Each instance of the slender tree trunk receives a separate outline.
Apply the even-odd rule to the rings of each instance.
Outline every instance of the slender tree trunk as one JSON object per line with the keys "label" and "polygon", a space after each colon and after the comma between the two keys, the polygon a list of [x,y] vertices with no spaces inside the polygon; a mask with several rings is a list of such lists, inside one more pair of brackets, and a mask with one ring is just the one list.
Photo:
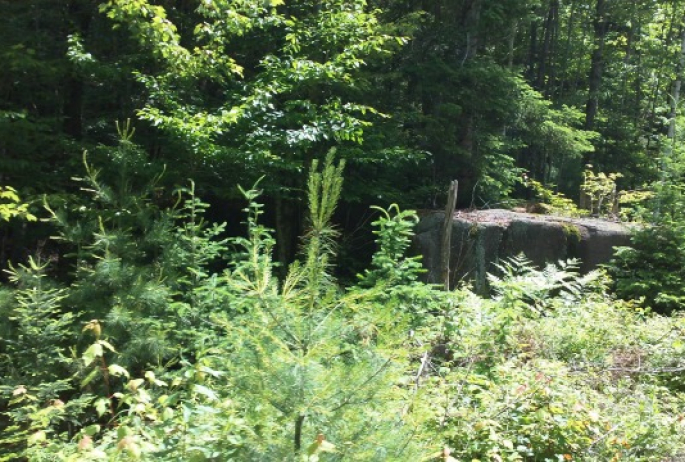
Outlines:
{"label": "slender tree trunk", "polygon": [[[578,91],[579,85],[583,84],[584,88],[587,77],[587,75],[582,72],[582,66],[575,66],[576,71],[569,90],[569,94],[576,94]],[[582,13],[579,22],[582,33],[580,43],[587,43],[589,34],[589,31],[587,25],[587,21],[584,20]]]}
{"label": "slender tree trunk", "polygon": [[622,81],[621,103],[620,108],[621,106],[621,113],[625,107],[626,100],[629,94],[628,89],[629,74],[630,64],[632,56],[632,52],[634,36],[635,26],[631,24],[630,28],[627,35],[626,42],[626,48],[625,55],[623,60],[624,66],[624,73]]}
{"label": "slender tree trunk", "polygon": [[[65,84],[65,98],[63,108],[63,129],[66,134],[77,140],[81,140],[83,133],[84,79],[76,69],[72,69]],[[71,22],[68,26],[68,33],[83,36],[87,35],[94,12],[93,5],[90,1],[78,0],[70,1],[67,9],[68,15],[67,19]]]}
{"label": "slender tree trunk", "polygon": [[551,28],[550,51],[548,57],[548,61],[547,66],[549,70],[548,73],[546,89],[545,93],[548,98],[551,98],[555,92],[554,90],[557,84],[556,79],[557,68],[556,64],[557,60],[557,46],[559,38],[559,14],[560,4],[559,0],[553,0],[552,9]]}
{"label": "slender tree trunk", "polygon": [[567,72],[569,66],[573,29],[575,22],[576,8],[575,1],[571,1],[569,7],[570,11],[569,14],[564,51],[560,69],[565,77],[561,81],[558,89],[557,96],[561,101],[565,93],[565,87],[567,84],[567,79],[572,78]]}
{"label": "slender tree trunk", "polygon": [[[518,25],[519,23],[517,19],[514,19],[512,22],[510,34],[508,38],[507,66],[507,68],[511,71],[513,67],[514,55],[514,49],[515,41],[518,29]],[[505,122],[502,127],[501,133],[503,137],[507,135],[507,125]]]}
{"label": "slender tree trunk", "polygon": [[[668,164],[672,157],[673,153],[673,149],[676,142],[676,137],[678,106],[682,83],[682,75],[685,68],[685,17],[683,17],[683,22],[681,22],[678,36],[680,44],[680,51],[678,61],[676,65],[676,75],[672,85],[670,93],[669,112],[669,123],[667,133],[667,140],[665,148],[661,157],[660,174],[660,181],[665,185],[668,179],[670,169]],[[659,198],[657,205],[656,216],[659,217],[663,211],[661,202]],[[671,21],[671,31],[674,26],[674,20]],[[671,34],[669,31],[668,38],[670,43]]]}
{"label": "slender tree trunk", "polygon": [[669,123],[668,134],[669,143],[672,147],[676,140],[676,132],[678,109],[682,84],[683,74],[685,67],[685,17],[684,19],[684,23],[681,27],[680,32],[680,54],[678,64],[677,63],[676,76],[671,93],[670,104]]}
{"label": "slender tree trunk", "polygon": [[480,20],[482,4],[482,0],[471,0],[466,6],[463,16],[462,23],[466,32],[466,44],[464,54],[462,61],[462,66],[468,59],[472,59],[477,56],[480,43],[480,35],[479,31],[480,27]]}
{"label": "slender tree trunk", "polygon": [[[634,73],[635,79],[633,83],[634,93],[634,101],[633,103],[635,108],[634,117],[634,122],[635,126],[639,126],[642,113],[641,107],[641,103],[643,99],[642,83],[642,53],[638,47],[635,51],[636,70]],[[637,25],[636,34],[639,38],[641,35],[641,25]],[[642,131],[636,131],[636,137],[635,142],[639,142],[638,141]]]}
{"label": "slender tree trunk", "polygon": [[80,77],[73,75],[69,77],[65,87],[65,100],[63,110],[63,129],[65,133],[76,140],[81,140],[83,133],[83,116],[82,118],[84,99],[83,100],[84,90],[84,82]]}
{"label": "slender tree trunk", "polygon": [[527,71],[528,79],[531,83],[534,81],[535,71],[535,65],[537,61],[537,23],[534,19],[530,24],[530,42],[528,60],[528,67]]}
{"label": "slender tree trunk", "polygon": [[297,454],[300,452],[302,443],[301,438],[302,440],[302,429],[305,418],[305,415],[298,415],[297,419],[295,423],[294,446],[295,453]]}
{"label": "slender tree trunk", "polygon": [[547,88],[548,82],[547,75],[550,58],[556,18],[557,16],[556,11],[558,8],[558,0],[551,0],[549,4],[544,26],[544,35],[541,53],[540,53],[538,61],[537,83],[536,85],[539,90],[543,90]]}
{"label": "slender tree trunk", "polygon": [[512,22],[511,31],[508,40],[508,49],[507,62],[507,66],[510,70],[513,66],[514,56],[514,48],[518,27],[518,20],[514,19]]}
{"label": "slender tree trunk", "polygon": [[457,198],[458,184],[458,180],[452,180],[448,193],[448,198],[445,210],[445,215],[442,232],[441,253],[441,277],[445,291],[449,291],[451,287],[451,272],[450,268],[451,250],[451,237],[454,218],[454,214]]}
{"label": "slender tree trunk", "polygon": [[685,16],[680,28],[680,54],[676,68],[676,76],[672,86],[670,97],[669,123],[667,135],[667,143],[662,157],[661,174],[661,181],[666,182],[669,168],[668,163],[673,155],[673,150],[676,143],[676,136],[678,109],[682,84],[683,72],[685,69]]}
{"label": "slender tree trunk", "polygon": [[596,16],[593,23],[594,33],[594,47],[591,59],[591,68],[589,76],[589,96],[586,107],[586,111],[585,130],[593,130],[595,126],[595,122],[598,111],[600,90],[604,65],[604,57],[605,39],[608,28],[606,19],[605,0],[597,0],[596,7]]}
{"label": "slender tree trunk", "polygon": [[[667,68],[667,54],[663,53],[659,64],[656,68],[662,72],[657,73],[651,88],[652,93],[650,97],[648,106],[651,111],[647,114],[648,126],[648,137],[646,149],[649,151],[651,147],[652,136],[655,131],[655,126],[657,110],[659,103],[659,95],[663,93],[661,87],[663,79],[668,79],[664,76],[664,72]],[[664,21],[661,33],[661,40],[664,49],[668,49],[672,44],[675,38],[673,33],[676,20],[676,9],[677,0],[674,0],[671,5],[673,13],[669,21]],[[658,166],[659,168],[663,167],[663,156],[661,156],[662,161]],[[672,88],[668,88],[669,96]]]}
{"label": "slender tree trunk", "polygon": [[285,278],[288,265],[294,260],[297,248],[297,239],[299,227],[299,212],[292,198],[283,197],[283,193],[275,198],[276,226],[276,252],[277,260],[280,265],[279,274],[281,278]]}

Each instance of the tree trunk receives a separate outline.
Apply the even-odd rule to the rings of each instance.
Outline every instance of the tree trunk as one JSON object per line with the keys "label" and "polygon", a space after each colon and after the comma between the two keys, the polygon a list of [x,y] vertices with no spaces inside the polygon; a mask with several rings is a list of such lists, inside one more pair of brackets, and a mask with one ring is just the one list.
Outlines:
{"label": "tree trunk", "polygon": [[632,56],[634,36],[636,25],[631,22],[626,39],[626,49],[623,61],[624,65],[624,73],[622,81],[621,104],[621,113],[623,113],[625,109],[626,101],[630,94],[628,90],[629,78],[629,72],[627,71],[630,67]]}
{"label": "tree trunk", "polygon": [[466,42],[464,54],[462,61],[462,66],[468,59],[472,59],[477,56],[480,43],[480,35],[479,31],[480,27],[480,20],[482,4],[482,0],[471,0],[466,6],[463,16],[462,23],[466,32]]}
{"label": "tree trunk", "polygon": [[277,260],[280,265],[279,272],[279,277],[286,278],[288,265],[294,260],[297,249],[297,242],[299,227],[299,210],[292,198],[283,197],[283,193],[275,198],[276,224],[276,256]]}
{"label": "tree trunk", "polygon": [[537,24],[534,19],[530,24],[531,29],[530,32],[530,43],[528,61],[527,77],[530,82],[534,82],[535,70],[535,64],[537,61]]}
{"label": "tree trunk", "polygon": [[548,69],[548,65],[551,59],[552,48],[552,44],[555,34],[554,30],[556,26],[557,12],[559,4],[558,5],[558,0],[551,0],[549,6],[546,17],[544,27],[544,34],[542,48],[538,58],[537,85],[538,90],[545,90],[548,84],[547,75]]}
{"label": "tree trunk", "polygon": [[572,37],[575,23],[576,7],[575,1],[571,1],[569,6],[570,10],[566,31],[566,37],[563,56],[560,68],[561,72],[564,74],[565,78],[561,80],[556,96],[559,100],[563,100],[563,96],[565,95],[565,88],[567,85],[567,80],[572,79],[568,72],[569,63],[571,54],[571,49]]}
{"label": "tree trunk", "polygon": [[556,66],[557,50],[557,45],[559,38],[559,12],[560,4],[559,0],[553,0],[551,10],[551,17],[550,26],[551,28],[549,50],[547,66],[548,72],[545,88],[545,95],[551,99],[554,93],[554,89],[556,85],[556,74],[557,70]]}
{"label": "tree trunk", "polygon": [[673,154],[673,150],[676,143],[676,135],[678,108],[682,84],[683,72],[685,69],[685,17],[684,21],[681,25],[679,38],[680,40],[680,54],[676,68],[676,76],[672,88],[670,96],[669,125],[667,135],[667,143],[662,157],[661,174],[661,180],[665,181],[668,174],[667,170],[669,169],[668,163]]}
{"label": "tree trunk", "polygon": [[605,17],[606,13],[605,8],[605,0],[597,0],[596,9],[596,16],[593,23],[594,33],[594,47],[591,59],[591,67],[589,77],[589,96],[586,107],[586,111],[585,130],[593,130],[595,126],[595,121],[597,116],[599,103],[599,93],[601,85],[604,63],[604,57],[605,39],[608,28],[608,24]]}
{"label": "tree trunk", "polygon": [[508,39],[508,44],[507,67],[512,70],[514,59],[514,51],[515,41],[517,33],[518,27],[518,19],[513,19],[512,23],[510,35]]}
{"label": "tree trunk", "polygon": [[[80,140],[83,135],[84,82],[82,77],[77,69],[72,68],[67,78],[65,85],[65,98],[63,106],[63,129],[65,133],[76,140]],[[87,35],[94,12],[93,5],[90,1],[74,0],[68,4],[68,19],[70,23],[68,26],[68,34],[77,34],[83,37]]]}
{"label": "tree trunk", "polygon": [[65,100],[63,110],[63,129],[66,134],[76,140],[81,140],[83,133],[83,119],[82,121],[84,84],[82,79],[73,75],[69,77],[65,87]]}
{"label": "tree trunk", "polygon": [[458,180],[453,180],[450,185],[443,226],[442,232],[441,255],[441,261],[442,279],[444,290],[449,291],[451,287],[451,273],[450,268],[451,246],[451,239],[452,229],[457,198],[458,184]]}
{"label": "tree trunk", "polygon": [[669,143],[672,147],[676,140],[676,125],[678,112],[678,107],[682,85],[683,73],[685,69],[685,24],[681,26],[680,35],[680,55],[676,70],[676,77],[672,89],[670,103],[669,123],[668,134]]}

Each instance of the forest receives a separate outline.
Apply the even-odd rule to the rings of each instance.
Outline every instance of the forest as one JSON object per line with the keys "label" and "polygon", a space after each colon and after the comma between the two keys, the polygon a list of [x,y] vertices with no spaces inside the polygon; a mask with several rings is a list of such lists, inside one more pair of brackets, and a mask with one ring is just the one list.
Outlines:
{"label": "forest", "polygon": [[[496,461],[676,461],[685,459],[685,144],[680,140],[685,128],[685,0],[0,0],[0,461]],[[453,288],[426,283],[421,259],[411,251],[415,226],[425,211],[444,209],[451,182],[458,180],[458,209],[528,208],[546,213],[631,222],[631,246],[618,248],[609,264],[583,275],[575,259],[536,267],[523,255],[498,262],[488,278],[488,293],[478,293],[465,281]]]}

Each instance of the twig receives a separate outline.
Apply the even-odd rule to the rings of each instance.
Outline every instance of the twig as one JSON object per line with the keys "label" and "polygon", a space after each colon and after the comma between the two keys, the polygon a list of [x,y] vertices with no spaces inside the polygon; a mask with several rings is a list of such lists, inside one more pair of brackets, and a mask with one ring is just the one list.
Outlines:
{"label": "twig", "polygon": [[620,424],[616,424],[603,435],[600,437],[594,440],[590,445],[587,450],[591,450],[595,445],[605,439],[612,433],[620,427]]}
{"label": "twig", "polygon": [[650,369],[636,368],[613,367],[605,368],[586,366],[576,366],[571,369],[574,372],[586,372],[593,369],[608,372],[623,372],[633,374],[653,374],[674,373],[685,372],[685,366],[679,366],[659,368]]}
{"label": "twig", "polygon": [[[421,362],[414,380],[415,385],[414,388],[413,395],[416,395],[420,387],[421,382],[421,378],[427,365],[429,364],[430,360],[430,351],[426,351],[422,356]],[[411,406],[411,403],[407,403],[404,407],[402,411],[403,416],[407,414]]]}

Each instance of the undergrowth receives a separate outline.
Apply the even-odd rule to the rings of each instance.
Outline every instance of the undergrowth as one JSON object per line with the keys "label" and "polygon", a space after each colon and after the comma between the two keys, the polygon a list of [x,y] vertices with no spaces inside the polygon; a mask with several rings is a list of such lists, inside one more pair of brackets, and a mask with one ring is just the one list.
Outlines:
{"label": "undergrowth", "polygon": [[[121,175],[114,188],[104,184],[99,171],[86,162],[85,191],[77,206],[49,207],[61,241],[72,251],[73,272],[61,281],[48,276],[48,263],[35,258],[11,270],[11,285],[0,290],[1,335],[0,340],[0,460],[329,461],[486,461],[659,461],[684,450],[683,415],[684,317],[661,317],[609,296],[605,274],[577,275],[574,262],[537,269],[523,257],[502,263],[500,275],[489,277],[495,296],[483,299],[466,288],[448,293],[420,282],[421,267],[416,258],[406,256],[417,215],[397,208],[380,209],[376,225],[378,251],[356,285],[342,288],[333,277],[337,232],[330,222],[342,187],[342,168],[329,156],[323,166],[313,165],[308,185],[309,219],[300,254],[280,281],[272,255],[275,243],[272,231],[262,225],[258,188],[244,190],[246,237],[225,240],[222,226],[204,222],[205,205],[195,195],[194,186],[178,190],[170,206],[161,206],[154,176],[147,184]],[[117,159],[128,166],[140,154],[130,145],[122,144]],[[226,269],[216,274],[208,269],[223,259]]]}

